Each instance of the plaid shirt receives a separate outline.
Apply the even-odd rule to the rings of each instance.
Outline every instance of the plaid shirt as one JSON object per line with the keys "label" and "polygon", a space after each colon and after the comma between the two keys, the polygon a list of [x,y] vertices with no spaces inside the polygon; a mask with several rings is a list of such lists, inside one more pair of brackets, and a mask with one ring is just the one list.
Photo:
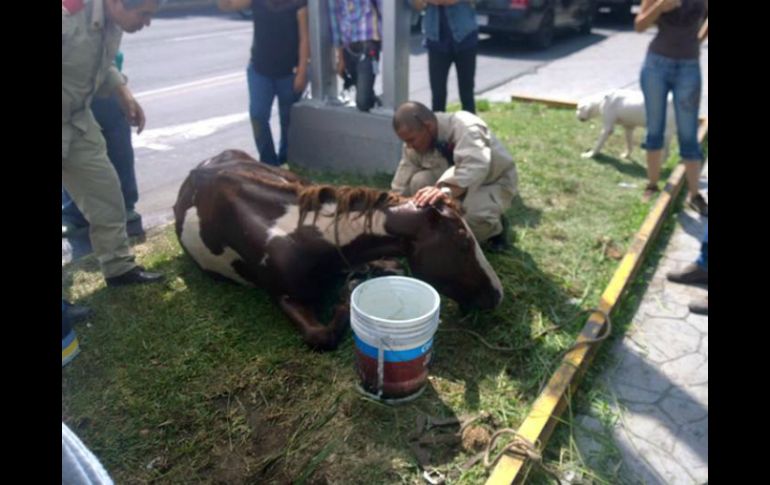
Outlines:
{"label": "plaid shirt", "polygon": [[[352,43],[370,40],[381,41],[381,21],[378,11],[382,12],[382,0],[328,0],[332,38],[334,47],[346,46]],[[373,4],[376,3],[376,10]]]}

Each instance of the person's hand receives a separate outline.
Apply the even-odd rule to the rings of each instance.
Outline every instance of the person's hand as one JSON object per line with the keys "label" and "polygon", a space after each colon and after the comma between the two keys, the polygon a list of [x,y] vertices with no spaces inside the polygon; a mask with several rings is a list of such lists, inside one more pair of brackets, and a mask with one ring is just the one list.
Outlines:
{"label": "person's hand", "polygon": [[681,7],[681,0],[662,0],[661,12],[666,13],[664,12],[669,12],[677,8]]}
{"label": "person's hand", "polygon": [[426,205],[431,205],[440,199],[449,202],[450,200],[449,196],[438,187],[434,186],[428,186],[422,188],[417,191],[413,198],[414,201],[418,207],[422,207]]}
{"label": "person's hand", "polygon": [[130,125],[137,127],[137,134],[139,134],[143,131],[145,124],[145,114],[140,104],[136,100],[126,85],[120,85],[117,90],[117,97],[123,112],[129,122]]}
{"label": "person's hand", "polygon": [[298,70],[295,75],[293,83],[293,88],[295,93],[301,93],[305,90],[307,83],[307,70]]}
{"label": "person's hand", "polygon": [[345,70],[345,63],[343,53],[341,48],[337,48],[337,55],[336,68],[337,74],[341,77],[343,77]]}

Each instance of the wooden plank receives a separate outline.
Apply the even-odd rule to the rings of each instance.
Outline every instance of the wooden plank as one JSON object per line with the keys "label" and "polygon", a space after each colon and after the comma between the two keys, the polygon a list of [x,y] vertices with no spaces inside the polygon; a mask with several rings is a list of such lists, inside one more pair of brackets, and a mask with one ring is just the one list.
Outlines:
{"label": "wooden plank", "polygon": [[553,107],[569,108],[574,109],[577,107],[577,102],[573,101],[555,99],[547,98],[540,98],[528,96],[520,95],[512,95],[511,98],[512,101],[528,102],[535,102],[547,105]]}
{"label": "wooden plank", "polygon": [[[562,362],[534,403],[527,417],[518,430],[523,437],[538,445],[539,451],[544,449],[572,392],[576,390],[580,379],[590,364],[601,343],[592,345],[578,346],[563,357]],[[647,250],[662,226],[667,211],[673,203],[684,184],[684,166],[680,163],[674,170],[661,194],[640,228],[601,297],[599,307],[609,315],[615,307],[640,266]],[[487,485],[503,485],[523,483],[529,471],[530,464],[525,459],[505,454],[498,462],[487,481]],[[605,331],[606,321],[601,313],[595,312],[591,316],[578,337],[577,342],[596,337]],[[708,123],[707,118],[701,121],[698,137],[701,144],[707,135]]]}

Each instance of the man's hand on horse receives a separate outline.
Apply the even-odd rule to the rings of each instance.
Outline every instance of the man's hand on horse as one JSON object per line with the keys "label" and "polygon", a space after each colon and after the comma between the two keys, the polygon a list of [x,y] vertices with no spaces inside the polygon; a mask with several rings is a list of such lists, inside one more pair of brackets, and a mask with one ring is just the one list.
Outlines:
{"label": "man's hand on horse", "polygon": [[420,207],[427,205],[434,205],[439,199],[447,203],[451,202],[452,198],[459,196],[458,192],[462,193],[462,189],[458,187],[452,187],[445,185],[441,187],[431,186],[423,187],[417,191],[413,198],[417,206]]}

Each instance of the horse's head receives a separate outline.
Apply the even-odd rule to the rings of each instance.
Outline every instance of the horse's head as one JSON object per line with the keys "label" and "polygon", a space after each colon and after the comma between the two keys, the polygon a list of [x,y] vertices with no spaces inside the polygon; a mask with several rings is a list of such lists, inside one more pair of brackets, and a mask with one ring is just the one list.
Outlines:
{"label": "horse's head", "polygon": [[416,230],[412,235],[410,247],[407,255],[413,274],[431,284],[440,292],[456,301],[464,308],[492,309],[501,303],[503,294],[500,280],[485,257],[473,234],[457,209],[442,204],[421,208],[415,208],[413,203],[409,202],[412,211],[416,210],[419,216]]}

